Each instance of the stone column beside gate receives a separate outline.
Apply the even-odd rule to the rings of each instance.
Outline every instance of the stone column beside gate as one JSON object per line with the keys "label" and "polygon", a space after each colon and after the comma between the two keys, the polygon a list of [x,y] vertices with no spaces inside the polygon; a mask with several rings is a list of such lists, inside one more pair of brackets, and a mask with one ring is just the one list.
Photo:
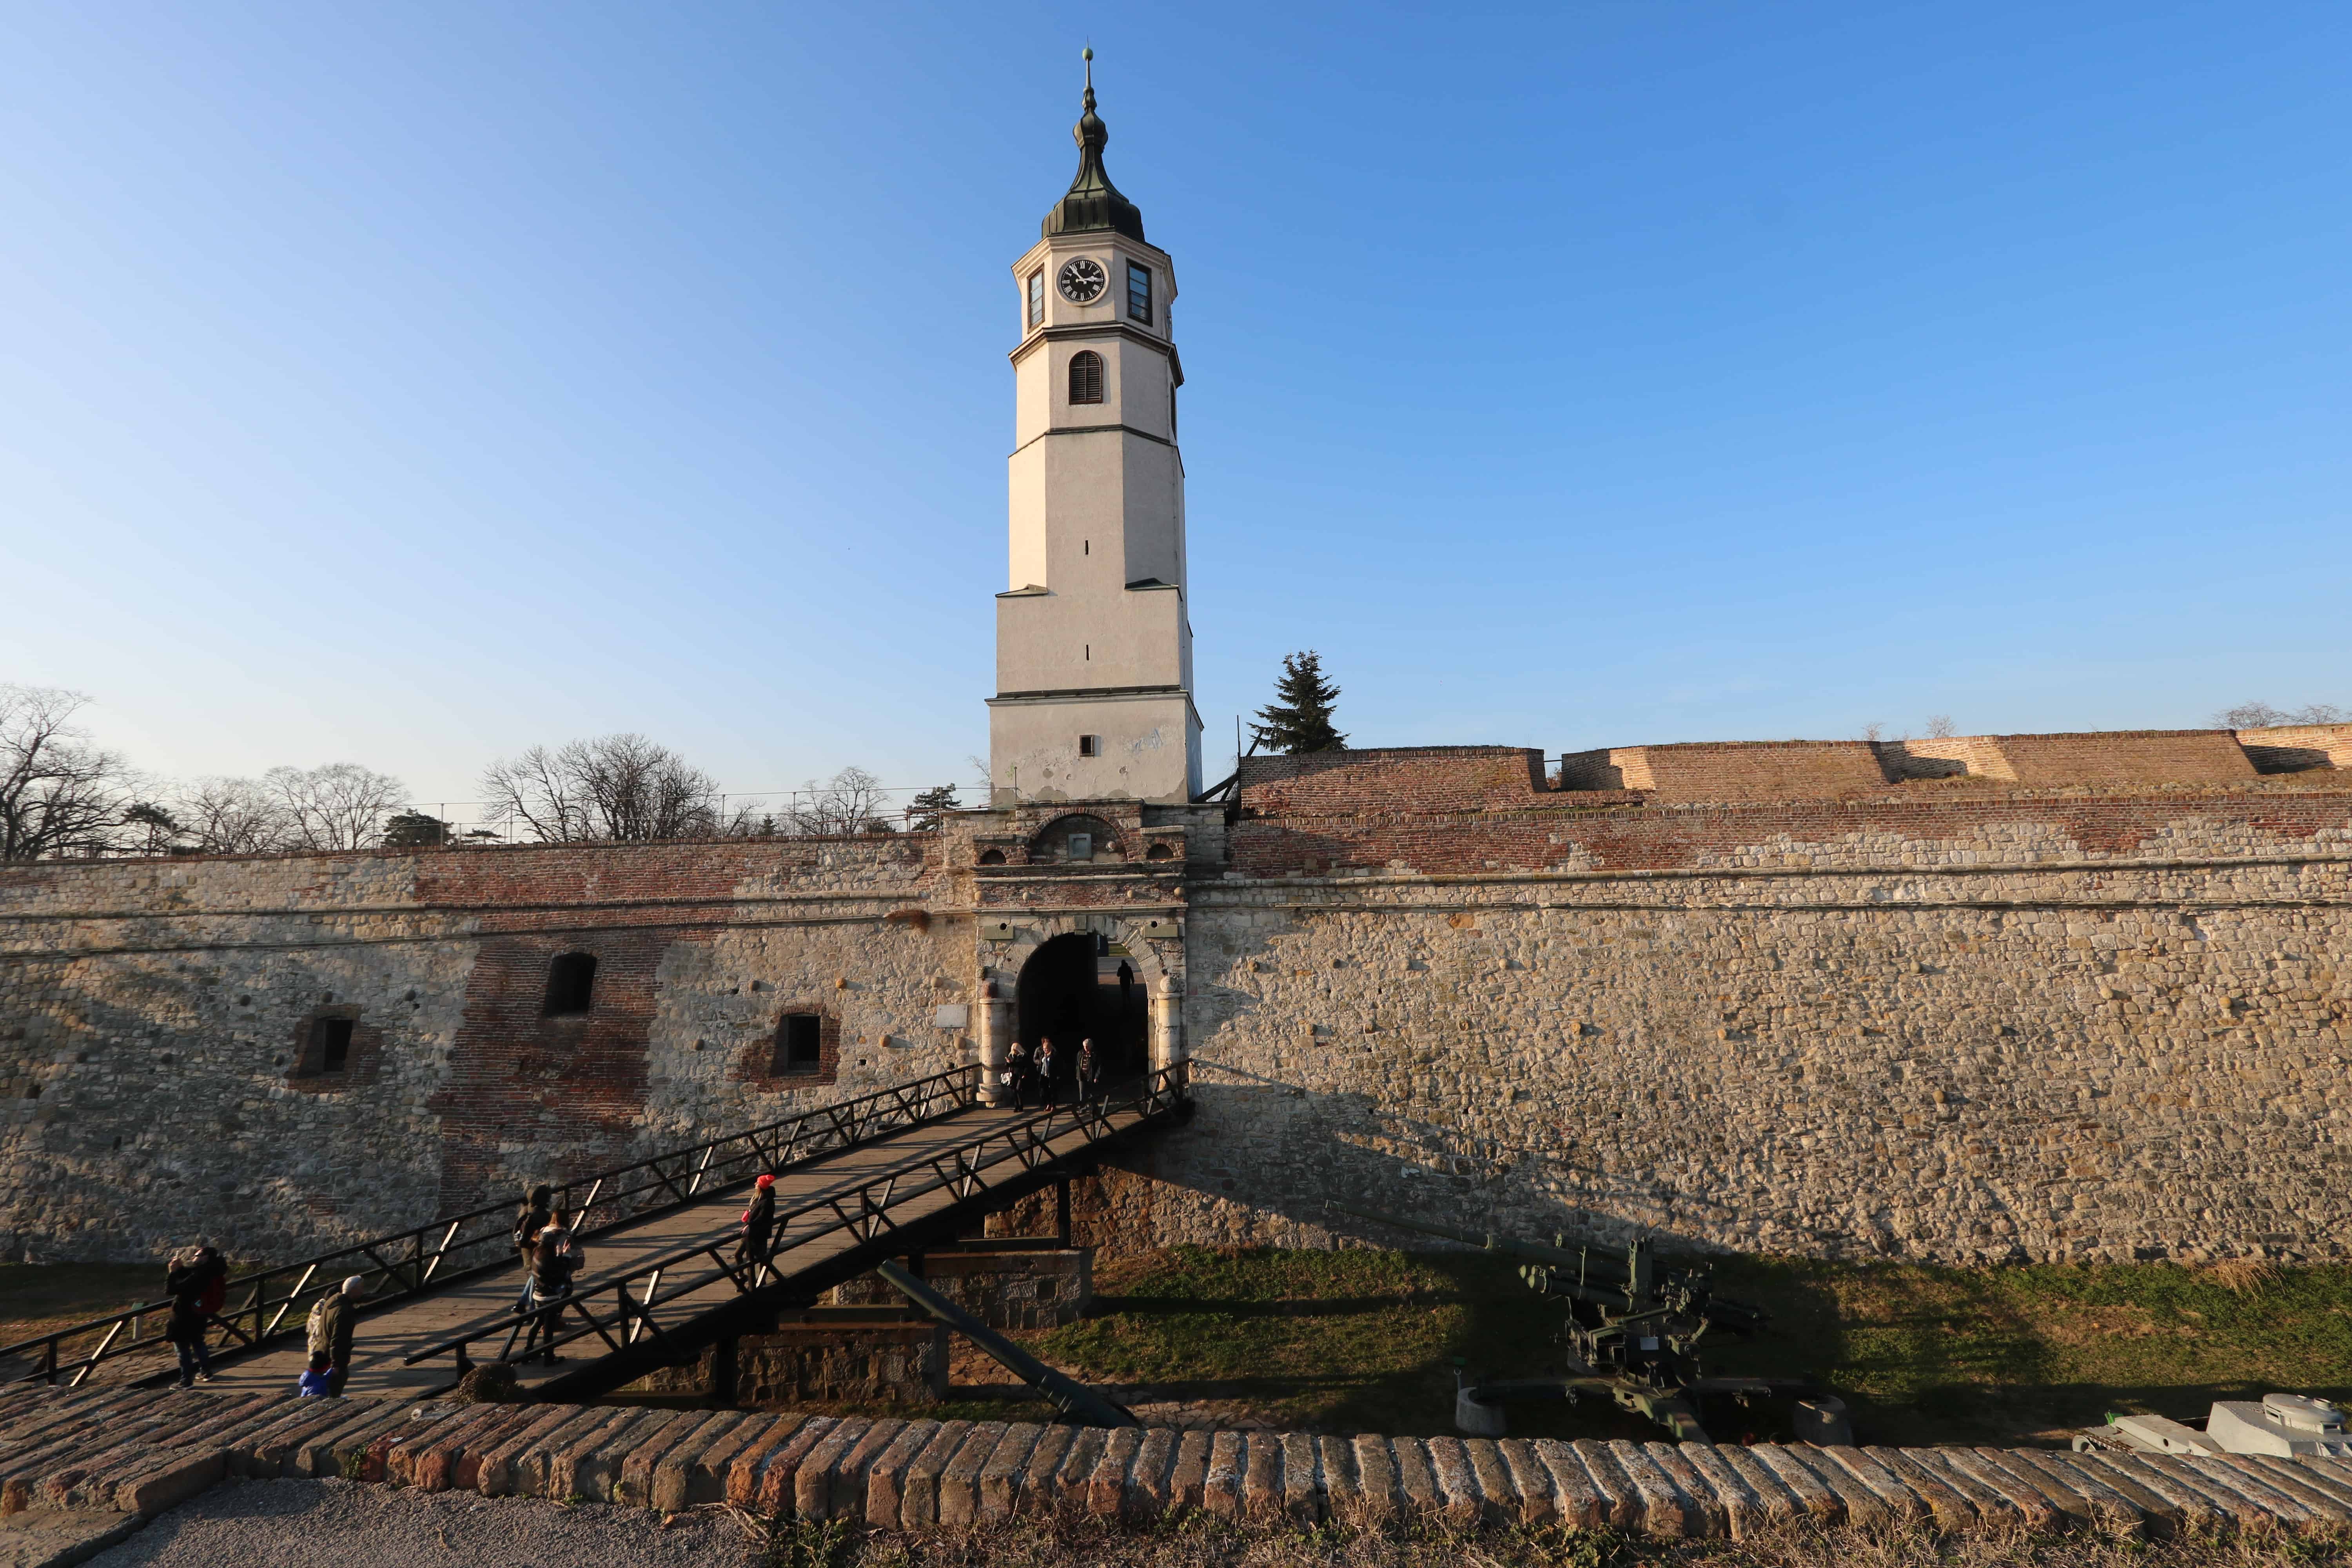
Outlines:
{"label": "stone column beside gate", "polygon": [[1166,975],[1154,986],[1150,996],[1150,1064],[1155,1071],[1173,1066],[1186,1058],[1182,1019],[1182,994],[1175,976]]}
{"label": "stone column beside gate", "polygon": [[996,981],[983,982],[979,1021],[980,1072],[980,1100],[982,1104],[994,1107],[1009,1103],[1011,1097],[1003,1081],[1013,1038],[1013,1003],[1000,995]]}

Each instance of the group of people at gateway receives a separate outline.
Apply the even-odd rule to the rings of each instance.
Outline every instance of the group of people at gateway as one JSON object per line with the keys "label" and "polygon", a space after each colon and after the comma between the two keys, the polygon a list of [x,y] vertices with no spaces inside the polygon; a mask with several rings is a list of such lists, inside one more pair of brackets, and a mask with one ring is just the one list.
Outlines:
{"label": "group of people at gateway", "polygon": [[1076,1104],[1084,1106],[1102,1098],[1107,1067],[1106,1056],[1091,1036],[1081,1038],[1074,1053],[1066,1052],[1050,1034],[1042,1037],[1034,1054],[1025,1041],[1016,1041],[1009,1053],[1003,1075],[1003,1086],[1011,1091],[1014,1110],[1026,1109],[1033,1096],[1041,1109],[1050,1109],[1058,1102],[1061,1084],[1068,1080],[1074,1087]]}

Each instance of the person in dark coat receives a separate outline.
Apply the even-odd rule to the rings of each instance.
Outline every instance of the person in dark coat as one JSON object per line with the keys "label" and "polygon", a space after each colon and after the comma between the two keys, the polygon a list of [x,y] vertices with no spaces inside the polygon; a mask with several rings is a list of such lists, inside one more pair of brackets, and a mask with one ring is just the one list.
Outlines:
{"label": "person in dark coat", "polygon": [[1016,1041],[1012,1047],[1007,1067],[1007,1076],[1013,1090],[1013,1105],[1016,1111],[1025,1109],[1030,1095],[1034,1089],[1035,1074],[1033,1058],[1025,1043]]}
{"label": "person in dark coat", "polygon": [[1056,1078],[1060,1064],[1055,1042],[1051,1036],[1041,1039],[1037,1068],[1041,1092],[1040,1106],[1049,1110],[1055,1105],[1058,1088]]}
{"label": "person in dark coat", "polygon": [[582,1262],[564,1212],[558,1209],[534,1239],[529,1288],[533,1310],[539,1312],[525,1348],[527,1355],[531,1341],[545,1340],[544,1363],[551,1365],[559,1360],[551,1342],[559,1328],[562,1301],[572,1293],[572,1278]]}
{"label": "person in dark coat", "polygon": [[775,1216],[774,1175],[763,1173],[756,1179],[754,1197],[741,1217],[741,1236],[735,1258],[736,1264],[757,1269],[768,1261]]}
{"label": "person in dark coat", "polygon": [[541,1184],[530,1187],[519,1209],[512,1233],[512,1239],[525,1275],[524,1284],[513,1310],[518,1314],[528,1312],[530,1303],[530,1274],[535,1239],[552,1218],[552,1193],[551,1185]]}
{"label": "person in dark coat", "polygon": [[365,1297],[365,1278],[356,1275],[345,1279],[340,1287],[315,1302],[307,1321],[307,1347],[312,1357],[323,1352],[329,1357],[329,1390],[331,1395],[341,1395],[350,1375],[357,1309]]}
{"label": "person in dark coat", "polygon": [[226,1264],[222,1255],[211,1246],[201,1246],[174,1258],[168,1268],[166,1290],[171,1302],[163,1338],[177,1350],[180,1386],[186,1389],[198,1380],[213,1381],[206,1341],[207,1326],[224,1301]]}
{"label": "person in dark coat", "polygon": [[1076,1093],[1077,1102],[1082,1108],[1098,1096],[1100,1079],[1100,1056],[1095,1041],[1090,1036],[1081,1040],[1076,1058]]}

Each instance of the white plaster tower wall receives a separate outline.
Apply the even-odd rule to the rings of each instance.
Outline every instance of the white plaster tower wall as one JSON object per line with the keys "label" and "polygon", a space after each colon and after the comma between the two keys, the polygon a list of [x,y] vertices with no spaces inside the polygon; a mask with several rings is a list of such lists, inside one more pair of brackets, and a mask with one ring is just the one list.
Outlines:
{"label": "white plaster tower wall", "polygon": [[1013,267],[1022,337],[1011,356],[1015,374],[1015,444],[1008,463],[1009,584],[998,597],[997,696],[991,700],[991,772],[995,789],[1024,798],[1186,800],[1200,788],[1200,722],[1192,702],[1182,464],[1177,442],[1176,393],[1183,376],[1169,323],[1176,287],[1171,258],[1144,239],[1140,214],[1111,185],[1101,161],[1107,136],[1089,80],[1077,136],[1082,162],[1070,190],[1044,221],[1043,237]]}

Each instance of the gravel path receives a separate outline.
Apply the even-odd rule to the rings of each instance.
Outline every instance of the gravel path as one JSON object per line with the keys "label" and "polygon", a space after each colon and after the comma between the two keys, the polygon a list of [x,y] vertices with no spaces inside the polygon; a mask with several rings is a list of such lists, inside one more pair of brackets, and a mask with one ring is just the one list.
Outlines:
{"label": "gravel path", "polygon": [[592,1504],[572,1507],[529,1498],[487,1500],[460,1491],[429,1494],[335,1480],[267,1480],[224,1485],[162,1515],[131,1539],[89,1560],[92,1568],[742,1568],[754,1561],[751,1540],[731,1517],[709,1510],[681,1516],[667,1529],[651,1510]]}

